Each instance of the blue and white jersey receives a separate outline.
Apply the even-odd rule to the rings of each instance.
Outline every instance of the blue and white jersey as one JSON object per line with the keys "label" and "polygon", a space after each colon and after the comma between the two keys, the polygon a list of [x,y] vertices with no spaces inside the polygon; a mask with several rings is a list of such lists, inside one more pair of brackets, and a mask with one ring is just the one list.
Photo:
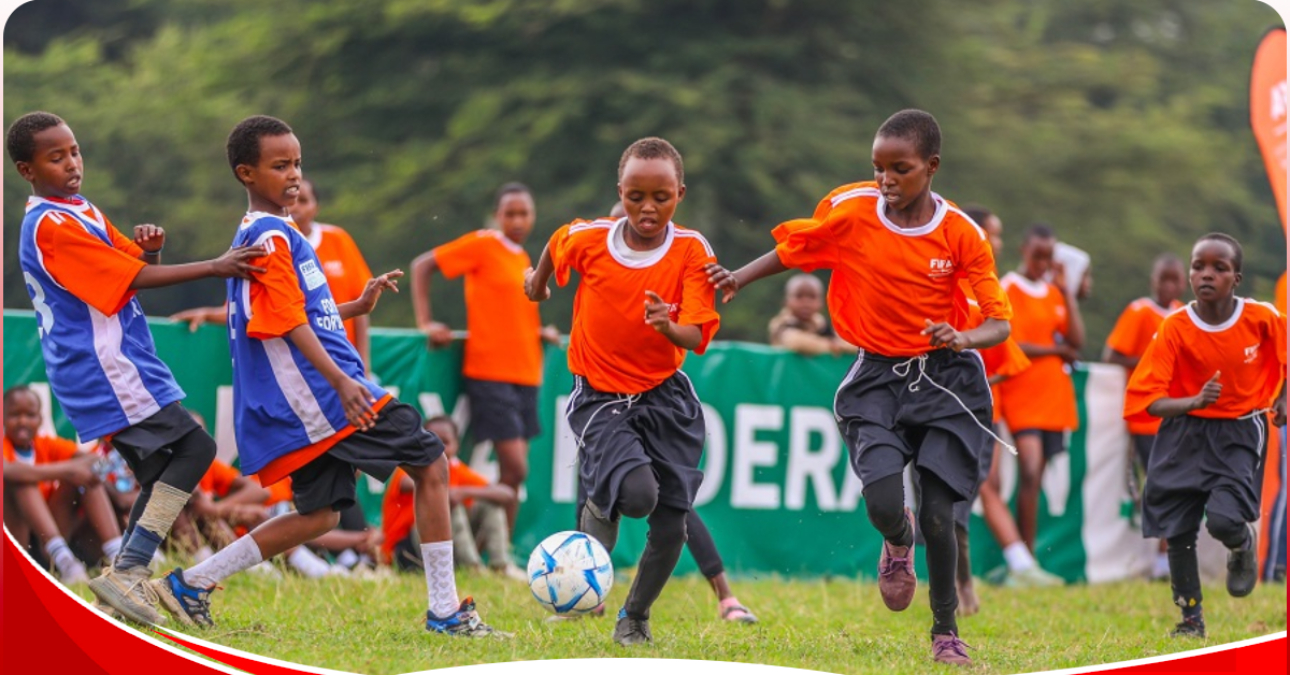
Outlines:
{"label": "blue and white jersey", "polygon": [[79,196],[72,199],[48,199],[32,196],[28,201],[20,235],[19,256],[25,284],[37,315],[38,330],[49,384],[80,439],[85,441],[115,433],[142,421],[185,396],[166,365],[159,358],[141,306],[130,285],[145,264],[139,257],[143,250],[116,230],[97,208]]}
{"label": "blue and white jersey", "polygon": [[367,386],[377,400],[385,396],[384,390],[365,378],[363,361],[346,336],[344,325],[314,249],[290,219],[254,211],[243,219],[232,246],[264,246],[269,254],[254,263],[267,269],[252,280],[233,278],[227,281],[230,350],[233,360],[235,427],[242,472],[256,473],[274,460],[301,449],[321,443],[349,427],[341,400],[327,380],[303,355],[287,334],[307,321],[323,347],[343,372]]}

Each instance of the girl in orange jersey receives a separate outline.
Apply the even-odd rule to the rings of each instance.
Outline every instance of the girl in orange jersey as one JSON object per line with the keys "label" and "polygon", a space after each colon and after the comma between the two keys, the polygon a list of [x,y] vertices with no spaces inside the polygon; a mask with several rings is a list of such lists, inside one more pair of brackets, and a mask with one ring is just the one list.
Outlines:
{"label": "girl in orange jersey", "polygon": [[[963,665],[971,662],[957,633],[955,585],[957,546],[953,525],[953,504],[972,498],[979,482],[980,452],[989,444],[992,401],[979,349],[997,345],[1007,339],[1012,311],[995,274],[995,262],[984,232],[954,205],[931,191],[932,178],[939,166],[940,127],[930,113],[908,109],[891,116],[878,130],[871,150],[875,181],[839,186],[818,204],[813,218],[788,222],[775,229],[776,249],[733,273],[715,265],[709,266],[710,282],[724,290],[724,302],[752,281],[793,268],[833,270],[827,301],[838,335],[861,350],[835,398],[835,417],[851,456],[852,468],[862,481],[869,519],[885,538],[879,560],[879,589],[887,608],[900,612],[911,603],[916,585],[913,566],[914,516],[904,505],[903,469],[912,462],[919,470],[919,521],[927,548],[932,615],[932,650],[935,661]],[[968,310],[958,282],[966,277],[984,317],[980,326],[956,329]]]}
{"label": "girl in orange jersey", "polygon": [[612,550],[617,540],[619,517],[648,518],[649,534],[636,577],[615,627],[613,639],[624,646],[653,642],[648,623],[650,608],[674,569],[687,537],[686,519],[703,476],[698,467],[706,436],[701,404],[688,377],[679,369],[688,351],[702,353],[720,326],[704,267],[716,259],[706,240],[696,231],[675,225],[670,219],[685,194],[682,157],[669,142],[647,137],[630,145],[620,159],[618,190],[627,214],[625,218],[573,222],[558,229],[524,282],[528,297],[538,302],[550,297],[548,283],[552,275],[563,286],[575,270],[580,276],[567,358],[576,382],[565,413],[580,448],[580,479],[589,495],[581,515],[582,529]]}
{"label": "girl in orange jersey", "polygon": [[1196,543],[1202,517],[1210,534],[1229,548],[1227,590],[1234,598],[1251,593],[1257,577],[1257,549],[1252,522],[1258,518],[1261,459],[1267,443],[1267,412],[1274,412],[1273,424],[1285,425],[1286,321],[1273,306],[1234,295],[1241,280],[1242,250],[1237,240],[1225,234],[1211,233],[1198,240],[1191,255],[1190,282],[1196,300],[1166,317],[1138,364],[1128,386],[1123,414],[1128,422],[1163,418],[1150,455],[1143,505],[1143,536],[1167,539],[1173,600],[1182,610],[1183,620],[1174,628],[1173,636],[1205,637]]}

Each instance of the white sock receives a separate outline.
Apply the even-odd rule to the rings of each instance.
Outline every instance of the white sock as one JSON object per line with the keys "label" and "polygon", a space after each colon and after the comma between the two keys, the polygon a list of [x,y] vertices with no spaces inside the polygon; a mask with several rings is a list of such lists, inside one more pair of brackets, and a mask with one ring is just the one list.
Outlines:
{"label": "white sock", "polygon": [[105,557],[110,561],[114,561],[122,548],[123,538],[121,535],[107,541],[101,546]]}
{"label": "white sock", "polygon": [[65,576],[72,572],[78,567],[84,567],[71,551],[68,545],[63,537],[54,537],[45,545],[45,549],[51,560],[61,576]]}
{"label": "white sock", "polygon": [[214,555],[214,550],[208,545],[202,545],[193,555],[195,562],[199,563],[207,560]]}
{"label": "white sock", "polygon": [[1154,563],[1153,576],[1161,577],[1162,576],[1168,576],[1170,573],[1169,562],[1167,553],[1158,553]]}
{"label": "white sock", "polygon": [[449,617],[458,610],[460,604],[455,583],[452,540],[420,544],[428,591],[429,610],[432,615],[439,618]]}
{"label": "white sock", "polygon": [[321,578],[327,576],[331,570],[331,565],[304,546],[298,546],[287,558],[289,564],[307,578]]}
{"label": "white sock", "polygon": [[1006,547],[1003,552],[1009,570],[1013,572],[1022,572],[1036,566],[1037,562],[1023,542],[1015,542]]}
{"label": "white sock", "polygon": [[262,556],[258,545],[249,535],[245,535],[204,561],[183,572],[183,580],[188,585],[201,588],[212,588],[225,579],[239,572],[246,570],[262,561]]}
{"label": "white sock", "polygon": [[352,549],[346,549],[337,556],[336,563],[348,569],[352,568],[359,563],[360,559],[358,554]]}

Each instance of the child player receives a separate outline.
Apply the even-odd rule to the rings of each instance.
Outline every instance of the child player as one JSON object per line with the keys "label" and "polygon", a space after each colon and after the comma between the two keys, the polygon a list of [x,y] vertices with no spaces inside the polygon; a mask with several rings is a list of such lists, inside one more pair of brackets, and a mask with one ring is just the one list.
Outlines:
{"label": "child player", "polygon": [[[1103,353],[1103,361],[1123,366],[1130,377],[1165,316],[1182,306],[1179,300],[1183,290],[1184,272],[1182,261],[1169,252],[1156,257],[1151,274],[1151,296],[1138,299],[1129,304],[1120,316],[1107,340]],[[1145,474],[1153,442],[1161,422],[1158,418],[1145,421],[1128,422],[1128,429],[1132,442],[1131,467],[1136,465]],[[1168,573],[1167,542],[1160,540],[1158,554],[1151,575],[1152,579],[1167,579]],[[1137,472],[1131,469],[1135,477]]]}
{"label": "child player", "polygon": [[365,378],[363,362],[344,332],[344,319],[370,312],[384,289],[397,290],[398,270],[373,278],[358,301],[336,305],[313,249],[288,216],[302,183],[300,143],[288,125],[273,117],[253,116],[237,124],[226,141],[230,168],[248,193],[249,209],[233,240],[265,246],[264,272],[228,285],[230,351],[233,355],[234,413],[242,470],[269,486],[290,475],[296,511],[272,518],[208,559],[186,570],[177,569],[156,583],[163,606],[185,624],[211,625],[209,595],[219,581],[328,532],[338,524],[339,512],[355,502],[357,469],[385,481],[396,467],[402,467],[416,484],[416,510],[430,599],[425,628],[432,632],[475,637],[494,633],[479,620],[470,597],[458,605],[449,528],[446,461],[439,438],[421,428],[420,414]]}
{"label": "child player", "polygon": [[19,247],[20,264],[36,314],[49,384],[80,439],[109,437],[143,487],[132,509],[119,555],[89,587],[98,599],[132,620],[143,623],[162,622],[146,582],[151,575],[149,563],[215,455],[215,443],[179,403],[185,396],[166,366],[158,357],[136,291],[206,278],[242,276],[256,270],[248,261],[263,251],[254,247],[234,248],[215,260],[171,266],[159,264],[166,233],[151,223],[134,227],[134,240],[124,237],[101,212],[81,195],[83,164],[80,148],[69,126],[60,118],[44,111],[22,115],[7,131],[7,150],[19,173],[31,184]]}
{"label": "child player", "polygon": [[[789,269],[833,269],[827,301],[839,336],[860,348],[859,356],[835,396],[835,415],[851,456],[852,467],[862,481],[869,519],[885,538],[879,561],[879,589],[887,608],[901,612],[911,603],[915,591],[913,514],[904,507],[903,468],[912,461],[920,471],[920,522],[926,543],[933,619],[932,650],[936,662],[969,665],[966,646],[957,636],[955,579],[957,550],[952,511],[954,503],[972,497],[979,481],[979,455],[990,439],[991,398],[982,361],[974,350],[999,344],[1008,337],[1011,309],[996,277],[993,257],[984,232],[952,204],[931,191],[931,181],[940,164],[940,127],[930,113],[906,109],[889,117],[877,132],[871,153],[875,180],[836,188],[819,203],[813,217],[775,227],[776,249],[733,273],[714,265],[709,268],[711,283],[725,290],[723,300],[757,279]],[[956,289],[966,276],[985,318],[979,327],[959,331],[949,322],[965,315],[965,297]]]}
{"label": "child player", "polygon": [[1227,591],[1236,598],[1252,593],[1257,577],[1257,549],[1253,522],[1258,518],[1262,455],[1267,444],[1267,412],[1273,411],[1276,426],[1285,425],[1286,322],[1273,306],[1234,295],[1242,279],[1242,247],[1232,236],[1213,232],[1198,239],[1191,254],[1190,284],[1196,300],[1165,318],[1131,376],[1123,411],[1128,422],[1163,418],[1152,449],[1143,499],[1143,535],[1167,540],[1172,595],[1183,616],[1172,635],[1205,637],[1205,628],[1196,544],[1202,518],[1209,532],[1229,549]]}
{"label": "child player", "polygon": [[653,642],[649,627],[650,609],[675,567],[687,538],[686,519],[703,476],[698,467],[706,438],[702,407],[687,376],[679,370],[687,351],[703,353],[719,326],[712,290],[703,269],[716,258],[700,233],[676,225],[670,220],[685,193],[682,158],[673,146],[662,138],[644,138],[630,145],[620,159],[617,190],[628,215],[620,220],[575,221],[556,230],[534,270],[526,276],[525,290],[537,302],[550,297],[548,283],[553,273],[561,286],[567,284],[572,271],[580,274],[569,347],[569,367],[576,379],[565,415],[580,446],[580,478],[589,496],[581,515],[582,528],[611,551],[616,543],[620,517],[648,518],[649,534],[636,577],[615,627],[613,639],[623,646]]}

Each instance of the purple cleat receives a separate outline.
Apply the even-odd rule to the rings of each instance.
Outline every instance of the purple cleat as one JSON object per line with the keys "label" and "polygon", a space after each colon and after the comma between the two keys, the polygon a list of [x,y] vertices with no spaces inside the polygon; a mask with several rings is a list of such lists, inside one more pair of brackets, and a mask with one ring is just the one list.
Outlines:
{"label": "purple cleat", "polygon": [[936,662],[964,666],[971,665],[972,661],[967,654],[968,645],[958,638],[956,633],[951,632],[947,634],[932,634],[932,645],[933,657]]}
{"label": "purple cleat", "polygon": [[[879,590],[885,605],[892,611],[903,611],[911,604],[917,584],[914,568],[914,548],[912,544],[906,547],[895,546],[884,540],[883,546],[879,562],[879,577],[878,582]],[[914,516],[907,507],[905,513],[910,525],[911,534],[914,527]]]}

